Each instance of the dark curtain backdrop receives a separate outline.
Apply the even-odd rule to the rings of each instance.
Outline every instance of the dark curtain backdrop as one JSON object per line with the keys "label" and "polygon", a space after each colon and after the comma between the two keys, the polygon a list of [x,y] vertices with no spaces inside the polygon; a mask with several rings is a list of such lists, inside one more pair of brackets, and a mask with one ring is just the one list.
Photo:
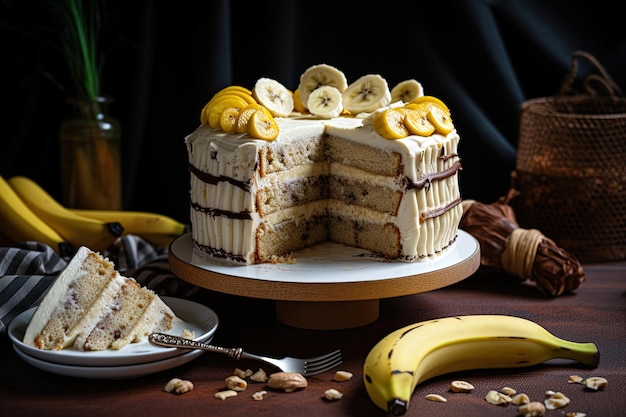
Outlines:
{"label": "dark curtain backdrop", "polygon": [[[571,2],[544,0],[462,0],[354,2],[346,1],[184,1],[106,1],[107,24],[103,39],[103,93],[116,99],[110,111],[123,125],[124,205],[126,209],[157,211],[188,222],[188,174],[184,137],[198,126],[200,109],[217,90],[233,83],[250,87],[262,76],[276,79],[295,90],[301,73],[310,65],[328,62],[344,71],[350,83],[366,73],[380,73],[391,85],[408,78],[419,79],[428,94],[439,96],[451,107],[456,125],[462,137],[460,148],[464,168],[461,174],[462,197],[491,202],[507,192],[515,162],[520,103],[529,98],[556,94],[569,68],[571,53],[584,49],[597,57],[621,87],[626,88],[626,31],[619,1]],[[6,178],[16,174],[31,176],[59,199],[58,126],[69,113],[64,101],[72,92],[46,1],[4,0],[0,2],[1,85],[0,174]]]}

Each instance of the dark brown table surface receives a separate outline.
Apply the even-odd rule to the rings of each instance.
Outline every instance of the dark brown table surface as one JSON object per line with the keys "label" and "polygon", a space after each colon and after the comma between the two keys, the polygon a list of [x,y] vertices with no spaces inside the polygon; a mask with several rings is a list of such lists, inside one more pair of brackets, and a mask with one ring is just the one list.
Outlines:
{"label": "dark brown table surface", "polygon": [[[589,416],[626,416],[626,261],[585,265],[586,280],[575,293],[548,299],[538,293],[531,283],[520,284],[510,277],[480,270],[468,279],[449,287],[425,293],[381,300],[379,320],[359,328],[327,331],[298,329],[282,324],[275,319],[275,305],[273,301],[233,296],[202,290],[195,298],[213,309],[221,319],[213,343],[230,347],[242,346],[251,352],[279,356],[291,355],[305,357],[340,348],[344,354],[344,363],[338,367],[355,375],[349,382],[332,382],[334,370],[308,378],[309,385],[305,390],[289,393],[269,391],[264,400],[256,401],[251,398],[252,393],[265,388],[263,384],[250,384],[245,392],[223,401],[214,398],[214,393],[225,388],[224,380],[236,368],[273,371],[269,366],[257,362],[235,361],[219,354],[205,353],[194,361],[173,369],[134,379],[98,380],[60,376],[39,370],[22,361],[13,350],[8,340],[3,340],[0,349],[0,413],[4,416],[156,416],[277,416],[298,415],[331,417],[336,416],[386,416],[369,399],[362,383],[362,367],[365,356],[377,341],[392,330],[422,320],[453,315],[478,314],[508,314],[533,319],[559,337],[579,342],[596,342],[601,353],[600,366],[592,370],[561,362],[514,370],[487,370],[467,371],[434,378],[417,386],[406,416],[517,416],[517,406],[500,407],[489,404],[483,399],[488,391],[508,386],[525,393],[533,400],[543,401],[546,390],[563,391],[572,401],[565,409],[548,411],[546,416],[562,416],[570,412],[582,412]],[[602,376],[608,380],[608,386],[597,392],[588,391],[582,385],[568,383],[569,375]],[[196,385],[192,392],[179,395],[164,392],[163,387],[173,376],[190,380]],[[449,383],[455,379],[462,379],[474,384],[475,390],[468,394],[449,393]],[[335,388],[345,394],[340,401],[326,402],[322,394],[329,388]],[[430,393],[437,393],[449,398],[447,403],[430,402],[423,397]]]}

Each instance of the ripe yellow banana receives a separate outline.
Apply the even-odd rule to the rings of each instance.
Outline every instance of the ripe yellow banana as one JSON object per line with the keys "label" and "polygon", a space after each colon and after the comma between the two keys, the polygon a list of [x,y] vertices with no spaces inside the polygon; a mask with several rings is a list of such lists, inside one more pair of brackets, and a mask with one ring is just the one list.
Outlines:
{"label": "ripe yellow banana", "polygon": [[433,377],[454,372],[476,369],[515,368],[533,366],[552,359],[570,359],[590,367],[597,367],[599,360],[599,353],[596,344],[571,342],[557,337],[535,322],[518,317],[505,315],[468,315],[436,319],[415,323],[392,332],[379,341],[370,351],[364,362],[363,375],[365,388],[371,400],[380,408],[395,416],[403,415],[407,411],[412,393],[418,384]]}
{"label": "ripe yellow banana", "polygon": [[123,226],[118,222],[108,222],[92,219],[75,214],[57,201],[32,179],[22,176],[13,176],[7,181],[15,192],[32,211],[74,247],[86,246],[95,251],[100,251],[109,247],[123,232]]}
{"label": "ripe yellow banana", "polygon": [[163,247],[167,247],[172,240],[186,232],[187,228],[186,225],[170,217],[161,214],[149,212],[136,211],[99,210],[79,209],[70,209],[72,212],[82,216],[109,222],[118,221],[124,228],[124,234],[131,234],[139,236],[143,238],[154,246]]}
{"label": "ripe yellow banana", "polygon": [[49,246],[61,256],[71,255],[73,251],[72,246],[58,233],[42,220],[27,206],[4,178],[0,175],[0,234],[6,239],[12,242],[34,241],[43,243]]}

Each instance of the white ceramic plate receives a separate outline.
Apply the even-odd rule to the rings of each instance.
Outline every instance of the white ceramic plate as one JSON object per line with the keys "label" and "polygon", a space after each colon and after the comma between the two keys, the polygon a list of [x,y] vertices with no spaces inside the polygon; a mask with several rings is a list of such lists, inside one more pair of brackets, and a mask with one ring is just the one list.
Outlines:
{"label": "white ceramic plate", "polygon": [[[87,352],[71,348],[58,351],[41,350],[26,344],[22,341],[29,322],[36,308],[31,308],[14,318],[8,326],[8,335],[15,348],[32,358],[41,360],[50,364],[61,364],[82,367],[115,367],[135,365],[149,363],[187,354],[188,349],[166,348],[152,345],[148,340],[130,344],[119,350],[110,350]],[[162,297],[163,300],[184,323],[176,324],[168,333],[176,335],[180,335],[184,329],[194,331],[196,336],[193,340],[207,342],[211,340],[218,326],[218,318],[214,311],[204,305],[187,300],[170,297]]]}
{"label": "white ceramic plate", "polygon": [[34,367],[47,372],[65,376],[93,379],[121,379],[139,377],[170,369],[187,363],[204,353],[202,350],[193,350],[183,354],[162,360],[134,365],[120,366],[74,366],[49,362],[30,356],[18,348],[14,344],[14,349],[20,358]]}
{"label": "white ceramic plate", "polygon": [[170,252],[182,261],[202,269],[224,275],[279,283],[320,284],[373,282],[419,275],[450,267],[464,261],[477,251],[478,243],[472,236],[460,229],[456,243],[438,255],[414,262],[386,261],[380,256],[365,250],[332,242],[325,242],[315,246],[295,253],[296,263],[292,264],[287,263],[246,265],[225,262],[194,252],[190,233],[181,236],[171,243]]}

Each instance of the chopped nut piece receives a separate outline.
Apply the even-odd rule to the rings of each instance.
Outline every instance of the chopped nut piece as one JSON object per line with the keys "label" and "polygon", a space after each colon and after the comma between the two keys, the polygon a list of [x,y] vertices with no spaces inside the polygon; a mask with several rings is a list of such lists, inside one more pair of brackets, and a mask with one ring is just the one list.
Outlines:
{"label": "chopped nut piece", "polygon": [[173,378],[164,386],[164,391],[169,392],[173,392],[177,394],[182,394],[186,392],[192,391],[194,387],[192,382],[187,380],[183,380],[178,378]]}
{"label": "chopped nut piece", "polygon": [[221,400],[224,400],[230,397],[237,396],[237,392],[233,390],[226,390],[222,391],[215,393],[214,397]]}
{"label": "chopped nut piece", "polygon": [[570,399],[560,392],[555,392],[546,399],[544,400],[545,408],[551,410],[563,407],[570,403]]}
{"label": "chopped nut piece", "polygon": [[175,393],[178,394],[182,394],[193,390],[194,386],[192,382],[188,380],[183,380],[179,386],[175,389]]}
{"label": "chopped nut piece", "polygon": [[504,394],[502,394],[494,390],[490,390],[486,395],[485,400],[491,404],[495,405],[499,405],[503,406],[508,405],[509,402]]}
{"label": "chopped nut piece", "polygon": [[180,378],[173,378],[165,385],[164,390],[166,392],[172,392],[177,388],[175,387],[179,386],[182,381]]}
{"label": "chopped nut piece", "polygon": [[590,377],[585,380],[585,386],[590,389],[595,390],[597,390],[605,387],[608,383],[607,379],[606,379],[602,377]]}
{"label": "chopped nut piece", "polygon": [[502,400],[506,401],[508,403],[512,402],[512,397],[511,397],[508,395],[501,392],[499,392],[499,394]]}
{"label": "chopped nut piece", "polygon": [[252,398],[257,401],[263,400],[265,395],[267,394],[267,391],[263,391],[258,391],[252,394]]}
{"label": "chopped nut piece", "polygon": [[451,382],[450,386],[450,390],[453,392],[462,393],[467,393],[472,391],[475,387],[471,384],[465,381],[457,380]]}
{"label": "chopped nut piece", "polygon": [[326,390],[324,394],[325,398],[330,401],[334,400],[338,400],[342,398],[343,394],[337,390],[332,388],[327,390]]}
{"label": "chopped nut piece", "polygon": [[526,417],[540,417],[544,415],[546,410],[543,404],[539,402],[531,402],[520,406],[518,410],[520,414]]}
{"label": "chopped nut piece", "polygon": [[499,391],[502,393],[508,396],[512,396],[516,394],[516,390],[512,388],[508,387],[504,387]]}
{"label": "chopped nut piece", "polygon": [[428,400],[438,402],[447,402],[447,399],[444,397],[438,394],[429,394],[424,397]]}
{"label": "chopped nut piece", "polygon": [[295,372],[277,372],[269,376],[267,383],[270,388],[277,389],[281,389],[287,392],[292,392],[299,389],[303,389],[307,387],[308,383],[304,376],[299,373]]}
{"label": "chopped nut piece", "polygon": [[511,403],[515,405],[529,404],[530,400],[527,394],[521,393],[516,395],[511,399]]}
{"label": "chopped nut piece", "polygon": [[244,379],[251,376],[253,372],[249,369],[245,371],[239,368],[237,368],[233,371],[233,375],[237,376],[243,379]]}
{"label": "chopped nut piece", "polygon": [[241,378],[237,376],[233,375],[226,378],[225,380],[227,388],[239,392],[245,390],[247,387],[247,382]]}
{"label": "chopped nut piece", "polygon": [[341,382],[349,380],[353,377],[353,374],[347,371],[345,371],[339,370],[341,371],[337,371],[334,375],[334,376],[333,380]]}
{"label": "chopped nut piece", "polygon": [[565,413],[565,417],[586,417],[586,413],[580,412],[567,412],[569,413]]}
{"label": "chopped nut piece", "polygon": [[575,375],[570,375],[568,379],[568,383],[583,383],[583,379],[581,376]]}
{"label": "chopped nut piece", "polygon": [[184,329],[181,334],[181,337],[189,339],[194,339],[195,337],[195,331],[187,329]]}
{"label": "chopped nut piece", "polygon": [[250,379],[255,382],[266,382],[268,379],[266,372],[261,368],[259,368],[259,370],[250,375]]}

